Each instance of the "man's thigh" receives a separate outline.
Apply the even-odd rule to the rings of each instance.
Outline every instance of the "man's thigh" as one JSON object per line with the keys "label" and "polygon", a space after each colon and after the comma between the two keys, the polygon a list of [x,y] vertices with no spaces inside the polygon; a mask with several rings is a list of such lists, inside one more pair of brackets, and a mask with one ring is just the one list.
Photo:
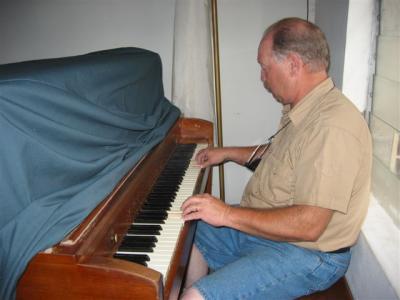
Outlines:
{"label": "man's thigh", "polygon": [[[211,274],[201,279],[193,285],[198,289],[205,299],[291,299],[323,289],[328,287],[343,275],[347,268],[351,254],[328,254],[298,247],[288,243],[270,241],[239,233],[228,232],[236,230],[226,229],[214,231],[209,225],[199,225],[200,233],[204,238],[196,238],[196,244],[213,270]],[[208,239],[204,234],[211,234]],[[212,256],[216,255],[217,259]]]}
{"label": "man's thigh", "polygon": [[214,270],[219,268],[240,258],[241,240],[241,232],[225,227],[216,227],[209,225],[205,222],[199,221],[197,225],[195,240],[195,244],[205,259],[210,269]]}

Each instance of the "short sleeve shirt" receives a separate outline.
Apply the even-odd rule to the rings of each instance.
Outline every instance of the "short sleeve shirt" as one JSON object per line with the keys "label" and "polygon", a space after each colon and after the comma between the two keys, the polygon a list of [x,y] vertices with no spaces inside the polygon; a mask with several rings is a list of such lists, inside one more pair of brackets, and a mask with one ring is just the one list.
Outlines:
{"label": "short sleeve shirt", "polygon": [[257,208],[268,208],[285,207],[295,205],[309,205],[327,208],[333,210],[333,216],[325,231],[316,242],[305,242],[293,243],[305,247],[325,251],[330,251],[353,245],[357,238],[368,208],[371,171],[372,151],[370,132],[366,123],[358,109],[334,86],[333,81],[329,78],[315,88],[290,110],[289,107],[284,107],[280,125],[282,129],[275,137],[260,164],[249,181],[243,195],[241,206]]}

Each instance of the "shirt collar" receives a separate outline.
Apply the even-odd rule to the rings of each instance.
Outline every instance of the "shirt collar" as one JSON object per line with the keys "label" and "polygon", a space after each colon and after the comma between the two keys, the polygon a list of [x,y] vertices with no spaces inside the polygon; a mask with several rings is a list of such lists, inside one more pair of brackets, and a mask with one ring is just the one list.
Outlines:
{"label": "shirt collar", "polygon": [[[311,111],[314,107],[318,105],[322,99],[320,98],[325,96],[334,86],[334,84],[331,78],[327,78],[313,89],[305,96],[288,112],[288,116],[292,122],[295,126],[301,122]],[[284,110],[289,109],[285,107]]]}

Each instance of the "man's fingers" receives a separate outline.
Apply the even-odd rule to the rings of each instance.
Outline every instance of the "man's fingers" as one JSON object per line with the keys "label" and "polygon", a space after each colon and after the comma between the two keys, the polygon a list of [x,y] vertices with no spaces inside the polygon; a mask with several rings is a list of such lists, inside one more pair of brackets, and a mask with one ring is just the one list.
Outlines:
{"label": "man's fingers", "polygon": [[203,210],[204,201],[205,199],[203,198],[207,197],[207,194],[200,194],[195,196],[190,197],[183,203],[181,207],[182,213],[183,218],[186,220],[187,216],[194,214],[195,214],[194,220],[200,218],[200,214]]}
{"label": "man's fingers", "polygon": [[190,220],[200,219],[201,217],[201,208],[196,206],[197,205],[191,205],[187,207],[182,211],[182,216],[185,221]]}
{"label": "man's fingers", "polygon": [[193,209],[197,206],[198,201],[196,197],[190,197],[182,204],[181,209],[184,212]]}
{"label": "man's fingers", "polygon": [[198,212],[189,213],[191,214],[183,215],[184,222],[185,221],[196,220],[201,219],[201,213],[197,211]]}
{"label": "man's fingers", "polygon": [[207,149],[203,149],[199,151],[196,156],[196,161],[200,162],[208,160],[207,155]]}

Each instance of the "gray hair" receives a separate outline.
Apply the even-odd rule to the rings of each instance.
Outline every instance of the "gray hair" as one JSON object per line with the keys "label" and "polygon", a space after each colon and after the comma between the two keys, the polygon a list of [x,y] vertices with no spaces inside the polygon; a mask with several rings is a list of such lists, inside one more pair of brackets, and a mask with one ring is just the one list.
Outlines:
{"label": "gray hair", "polygon": [[311,72],[315,72],[323,70],[328,71],[330,63],[330,53],[328,44],[324,33],[315,24],[299,18],[285,18],[269,26],[264,33],[263,38],[271,34],[272,36],[272,50],[274,55],[277,60],[281,60],[282,58],[286,57],[289,52],[297,53],[308,67]]}

